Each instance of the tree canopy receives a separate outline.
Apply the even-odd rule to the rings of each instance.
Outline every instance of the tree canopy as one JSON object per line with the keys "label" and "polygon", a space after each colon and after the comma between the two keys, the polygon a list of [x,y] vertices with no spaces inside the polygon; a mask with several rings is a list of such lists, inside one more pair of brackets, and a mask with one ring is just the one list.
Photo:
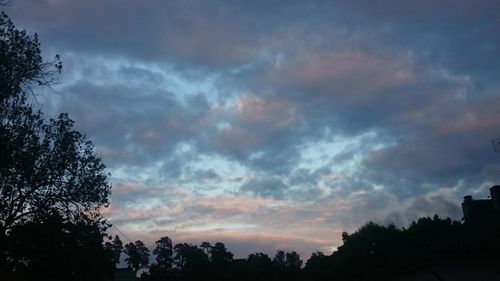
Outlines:
{"label": "tree canopy", "polygon": [[6,14],[2,13],[0,17],[0,185],[0,231],[5,233],[14,226],[30,221],[43,214],[57,213],[66,219],[75,221],[83,219],[93,221],[98,221],[100,208],[107,206],[111,186],[107,179],[108,175],[101,160],[95,153],[92,143],[81,133],[73,129],[74,123],[67,114],[62,113],[55,119],[45,119],[42,112],[34,110],[28,100],[26,92],[32,84],[49,85],[54,81],[54,74],[61,70],[60,63],[47,63],[42,60],[40,53],[40,46],[36,34],[31,36],[24,30],[17,30]]}
{"label": "tree canopy", "polygon": [[26,31],[17,29],[7,15],[3,11],[0,15],[0,275],[3,280],[100,280],[111,277],[114,267],[112,254],[103,247],[104,230],[109,226],[101,214],[101,208],[108,206],[111,186],[104,165],[86,136],[74,129],[74,123],[65,112],[54,118],[46,118],[41,111],[35,109],[30,101],[36,95],[33,86],[51,86],[56,80],[62,66],[59,56],[50,62],[43,61],[37,34],[31,35]]}
{"label": "tree canopy", "polygon": [[149,258],[150,254],[149,250],[142,241],[138,240],[133,243],[131,242],[124,246],[124,253],[129,256],[125,260],[130,268],[136,271],[149,265]]}
{"label": "tree canopy", "polygon": [[51,86],[56,80],[55,74],[60,73],[62,66],[61,60],[58,55],[53,61],[48,62],[44,61],[41,55],[40,45],[37,34],[31,35],[25,30],[19,30],[5,13],[1,11],[0,19],[0,103],[11,97],[18,96],[30,88],[31,84],[47,86]]}

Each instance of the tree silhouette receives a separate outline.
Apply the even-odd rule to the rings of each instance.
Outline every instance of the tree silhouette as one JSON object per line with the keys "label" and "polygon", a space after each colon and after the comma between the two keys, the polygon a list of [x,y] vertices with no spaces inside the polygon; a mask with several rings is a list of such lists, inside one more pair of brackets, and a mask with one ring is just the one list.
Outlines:
{"label": "tree silhouette", "polygon": [[273,262],[276,266],[281,267],[285,267],[286,260],[286,256],[284,251],[282,250],[278,250],[275,255],[273,259]]}
{"label": "tree silhouette", "polygon": [[17,225],[11,229],[10,234],[5,241],[4,249],[11,262],[6,264],[2,274],[2,280],[105,280],[113,277],[114,266],[110,253],[102,247],[103,235],[99,227],[85,223],[69,223],[56,213],[38,221],[31,221],[21,225]]}
{"label": "tree silhouette", "polygon": [[286,258],[285,265],[286,267],[291,269],[300,270],[300,269],[302,265],[302,259],[301,261],[300,256],[297,252],[293,251],[291,252],[287,252],[286,254]]}
{"label": "tree silhouette", "polygon": [[5,233],[13,226],[27,222],[44,213],[58,212],[62,217],[75,221],[85,219],[98,221],[100,208],[107,205],[111,186],[107,181],[107,176],[100,158],[95,155],[92,143],[82,134],[73,129],[73,121],[65,114],[61,114],[57,119],[45,120],[41,112],[32,110],[25,93],[31,84],[48,85],[54,82],[54,74],[61,70],[61,63],[44,63],[41,57],[37,35],[29,36],[25,30],[18,30],[4,12],[0,16],[0,148],[0,222],[0,232]]}
{"label": "tree silhouette", "polygon": [[149,263],[149,250],[142,241],[138,240],[133,243],[131,242],[124,246],[124,252],[128,257],[125,258],[129,268],[133,269],[135,271],[146,267]]}
{"label": "tree silhouette", "polygon": [[208,258],[204,251],[199,248],[195,245],[185,243],[175,244],[174,250],[175,252],[174,260],[176,261],[176,265],[180,268],[187,268],[196,267],[207,262],[208,262]]}
{"label": "tree silhouette", "polygon": [[233,260],[233,254],[226,249],[225,245],[221,242],[217,242],[211,249],[211,254],[210,259],[214,264],[224,266],[222,265],[226,265],[229,263]]}
{"label": "tree silhouette", "polygon": [[56,80],[54,75],[61,71],[62,65],[58,56],[51,62],[43,62],[37,35],[30,35],[24,30],[18,30],[6,14],[2,12],[0,16],[0,274],[3,280],[59,280],[59,276],[63,280],[101,280],[109,271],[108,265],[112,263],[112,256],[102,246],[104,230],[109,226],[99,213],[101,208],[107,206],[111,187],[107,180],[108,175],[99,157],[94,152],[93,145],[84,135],[73,129],[73,121],[65,114],[60,114],[58,118],[47,120],[40,111],[33,110],[27,93],[34,94],[31,85],[51,86]]}
{"label": "tree silhouette", "polygon": [[195,245],[185,243],[175,244],[174,249],[175,254],[174,258],[176,265],[180,270],[179,276],[180,280],[206,280],[207,273],[209,268],[208,265],[208,258],[204,251]]}
{"label": "tree silhouette", "polygon": [[112,242],[106,242],[105,245],[106,250],[111,254],[113,261],[117,265],[120,261],[121,254],[123,250],[123,244],[121,240],[118,235],[115,235],[114,240],[113,238]]}
{"label": "tree silhouette", "polygon": [[252,264],[261,265],[271,264],[272,262],[271,258],[268,255],[261,252],[256,253],[250,254],[247,258],[247,262]]}
{"label": "tree silhouette", "polygon": [[266,254],[260,252],[258,253],[254,253],[249,255],[246,260],[246,266],[243,270],[243,278],[247,278],[244,280],[269,280],[273,277],[273,263],[271,258]]}
{"label": "tree silhouette", "polygon": [[212,247],[210,243],[208,242],[203,242],[200,244],[200,248],[202,248],[207,256],[208,257],[210,258],[211,253],[211,249]]}
{"label": "tree silhouette", "polygon": [[100,159],[94,154],[92,144],[80,133],[72,129],[73,121],[68,118],[67,114],[62,114],[56,119],[52,119],[48,122],[44,121],[40,113],[34,113],[30,107],[25,104],[22,97],[13,100],[11,106],[0,111],[0,144],[3,148],[0,153],[0,192],[1,202],[0,215],[1,229],[4,233],[13,226],[32,219],[37,216],[48,211],[52,212],[56,211],[64,217],[71,220],[87,219],[96,220],[100,218],[99,211],[102,206],[107,206],[111,187],[107,180],[107,175],[104,171],[105,168]]}
{"label": "tree silhouette", "polygon": [[92,143],[81,134],[73,129],[73,121],[68,118],[67,114],[62,114],[56,119],[52,119],[48,122],[42,119],[41,113],[32,111],[30,107],[26,105],[23,97],[11,99],[9,107],[5,107],[0,112],[0,167],[0,231],[5,232],[17,224],[21,224],[47,212],[58,212],[63,217],[74,221],[83,219],[96,220],[100,218],[100,208],[107,205],[111,187],[107,180],[107,175],[104,171],[105,167],[99,158],[94,153]]}
{"label": "tree silhouette", "polygon": [[322,252],[318,251],[316,253],[315,251],[307,261],[304,270],[304,274],[307,278],[309,280],[321,280],[322,277],[327,275],[328,274],[328,270],[330,266],[328,263],[328,257],[323,254]]}
{"label": "tree silhouette", "polygon": [[162,269],[168,269],[172,268],[173,262],[173,250],[172,241],[169,237],[165,236],[156,241],[156,247],[153,251],[153,254],[156,255],[156,265],[160,267]]}
{"label": "tree silhouette", "polygon": [[30,84],[49,86],[53,84],[56,80],[53,74],[60,73],[62,66],[59,56],[56,56],[55,60],[51,62],[44,62],[41,56],[40,45],[37,34],[31,36],[24,30],[18,30],[6,14],[3,11],[0,15],[0,103],[11,97],[18,96],[25,90],[30,90]]}
{"label": "tree silhouette", "polygon": [[[306,266],[302,269],[302,260],[297,252],[278,250],[273,259],[263,253],[252,253],[245,259],[234,259],[223,243],[219,241],[212,246],[207,241],[198,246],[182,242],[173,246],[175,266],[169,268],[172,241],[167,237],[161,237],[154,252],[158,260],[149,269],[149,274],[140,278],[145,281],[173,280],[178,281],[218,281],[233,280],[252,281],[256,280],[269,281],[282,281],[305,280],[309,281],[336,280],[387,280],[386,277],[395,272],[400,272],[406,268],[415,269],[415,265],[428,265],[432,257],[453,257],[467,255],[492,255],[498,261],[500,221],[488,221],[485,225],[465,224],[446,218],[434,217],[419,218],[407,228],[398,228],[394,225],[383,226],[372,222],[367,223],[351,234],[343,231],[342,236],[343,244],[329,256],[316,251],[307,261]],[[429,267],[422,269],[429,271]],[[163,268],[160,264],[166,264]]]}

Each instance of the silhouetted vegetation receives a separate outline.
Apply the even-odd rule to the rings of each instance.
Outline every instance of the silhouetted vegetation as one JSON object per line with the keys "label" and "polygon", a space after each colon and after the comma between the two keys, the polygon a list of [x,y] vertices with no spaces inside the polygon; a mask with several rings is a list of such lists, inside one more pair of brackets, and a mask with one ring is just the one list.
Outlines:
{"label": "silhouetted vegetation", "polygon": [[427,264],[436,258],[468,256],[498,256],[500,248],[500,223],[496,220],[485,221],[479,224],[464,223],[447,218],[441,218],[437,216],[421,218],[402,229],[392,225],[385,226],[369,222],[351,234],[344,232],[342,236],[343,244],[334,252],[328,255],[321,252],[314,252],[304,265],[298,253],[278,250],[272,258],[263,253],[252,253],[245,259],[234,259],[221,241],[212,246],[206,241],[199,246],[183,243],[172,246],[172,241],[166,236],[157,241],[154,253],[156,260],[142,276],[142,280],[268,280],[272,281],[287,280],[383,280],[386,276],[417,264]]}
{"label": "silhouetted vegetation", "polygon": [[32,86],[51,86],[62,67],[58,55],[52,63],[43,61],[40,52],[40,45],[36,35],[29,35],[25,30],[18,30],[4,12],[0,16],[0,279],[5,280],[101,280],[111,278],[114,270],[112,255],[103,247],[103,239],[108,225],[99,212],[102,207],[107,206],[111,186],[108,182],[101,159],[95,155],[92,143],[81,133],[73,129],[73,122],[65,113],[55,119],[46,119],[40,111],[35,111],[29,101],[30,95],[34,95]]}
{"label": "silhouetted vegetation", "polygon": [[112,278],[114,271],[113,258],[103,247],[103,237],[101,229],[97,226],[83,222],[70,222],[55,213],[48,217],[30,221],[24,224],[20,224],[13,227],[4,238],[2,242],[2,269],[1,280],[100,280]]}

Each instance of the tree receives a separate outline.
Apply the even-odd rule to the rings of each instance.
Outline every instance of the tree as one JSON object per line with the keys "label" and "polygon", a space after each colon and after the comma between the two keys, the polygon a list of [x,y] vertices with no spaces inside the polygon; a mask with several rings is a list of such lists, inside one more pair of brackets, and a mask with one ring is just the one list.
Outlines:
{"label": "tree", "polygon": [[208,263],[208,258],[204,251],[195,245],[185,243],[175,244],[174,248],[175,254],[174,259],[176,264],[176,268],[179,269],[179,276],[180,280],[187,280],[191,281],[202,280],[206,280],[207,274],[209,270]]}
{"label": "tree", "polygon": [[[62,66],[59,56],[56,56],[55,60],[48,62],[44,62],[41,56],[40,45],[37,34],[31,36],[24,30],[18,30],[6,14],[3,11],[0,15],[0,103],[11,97],[18,96],[25,90],[30,89],[30,84],[49,86],[56,82],[54,74],[60,73]],[[0,4],[6,4],[3,0]]]}
{"label": "tree", "polygon": [[248,279],[245,280],[270,280],[273,275],[273,263],[271,258],[266,254],[260,252],[258,253],[254,253],[249,255],[246,260],[246,267],[244,271],[244,275],[242,275]]}
{"label": "tree", "polygon": [[285,253],[283,250],[278,250],[275,255],[273,259],[273,263],[277,266],[280,267],[284,267],[286,262],[286,258]]}
{"label": "tree", "polygon": [[123,243],[117,234],[114,238],[112,241],[113,242],[106,242],[105,245],[106,250],[111,254],[112,258],[114,263],[117,264],[120,262],[121,253],[123,250]]}
{"label": "tree", "polygon": [[[108,175],[101,160],[94,152],[92,143],[81,133],[73,129],[74,122],[65,113],[54,119],[46,119],[41,112],[32,109],[27,93],[34,95],[32,85],[46,86],[50,87],[56,80],[55,74],[61,72],[62,66],[58,55],[53,62],[43,62],[37,35],[30,35],[24,30],[18,30],[3,11],[0,15],[0,275],[7,280],[53,280],[59,277],[63,280],[100,280],[110,271],[107,265],[112,264],[112,258],[102,245],[105,228],[109,226],[99,212],[102,207],[107,207],[111,185],[107,182]],[[8,3],[0,0],[0,4]]]}
{"label": "tree", "polygon": [[182,269],[199,267],[200,265],[204,265],[208,262],[208,258],[204,252],[204,251],[199,248],[195,245],[191,245],[186,243],[181,243],[175,245],[174,249],[175,253],[174,259],[176,263],[176,266]]}
{"label": "tree", "polygon": [[24,223],[44,214],[57,212],[66,219],[73,221],[83,220],[96,221],[100,219],[100,207],[108,207],[108,200],[111,186],[107,181],[107,175],[104,171],[105,167],[100,158],[95,155],[92,143],[83,135],[73,129],[73,121],[69,119],[67,114],[61,114],[58,118],[47,121],[43,120],[41,112],[34,112],[30,107],[26,105],[23,96],[12,100],[11,105],[0,112],[0,184],[0,230],[4,233],[15,225]]}
{"label": "tree", "polygon": [[[101,160],[94,152],[92,143],[81,133],[73,129],[74,122],[64,113],[55,119],[45,120],[41,112],[33,110],[24,92],[32,84],[49,85],[54,81],[50,67],[54,64],[42,62],[40,51],[40,46],[36,35],[30,36],[24,31],[17,30],[13,24],[3,12],[0,17],[0,227],[0,232],[6,234],[13,226],[32,221],[38,216],[45,216],[52,213],[57,213],[65,219],[73,221],[86,220],[90,222],[100,221],[100,209],[107,206],[111,186],[107,180],[108,175]],[[60,71],[61,67],[58,63],[55,71]]]}
{"label": "tree", "polygon": [[217,242],[211,249],[210,254],[211,252],[210,260],[216,265],[225,265],[233,261],[233,254],[226,249],[225,245],[221,242]]}
{"label": "tree", "polygon": [[110,280],[114,272],[114,266],[109,252],[102,247],[103,236],[99,227],[81,222],[77,223],[68,222],[58,215],[54,214],[39,221],[31,221],[21,225],[17,225],[12,228],[4,244],[5,253],[11,261],[5,264],[1,274],[3,280]]}
{"label": "tree", "polygon": [[259,253],[254,253],[249,255],[247,258],[247,262],[253,264],[255,264],[259,266],[272,264],[272,260],[271,259],[268,255],[261,252],[257,252]]}
{"label": "tree", "polygon": [[125,245],[124,249],[124,253],[129,256],[125,260],[130,268],[136,271],[143,268],[147,267],[149,263],[149,249],[145,246],[143,242],[138,240],[133,243],[131,242]]}
{"label": "tree", "polygon": [[153,251],[153,254],[156,255],[156,263],[160,268],[165,269],[169,269],[172,267],[173,263],[173,250],[172,241],[169,237],[165,236],[159,239],[156,243],[156,247]]}
{"label": "tree", "polygon": [[202,248],[207,256],[208,257],[210,258],[210,252],[212,247],[210,243],[208,242],[203,242],[200,244],[200,248]]}
{"label": "tree", "polygon": [[286,254],[286,258],[285,265],[286,267],[291,269],[300,270],[300,269],[302,265],[302,259],[301,261],[300,256],[297,252],[293,251],[291,252],[287,252]]}

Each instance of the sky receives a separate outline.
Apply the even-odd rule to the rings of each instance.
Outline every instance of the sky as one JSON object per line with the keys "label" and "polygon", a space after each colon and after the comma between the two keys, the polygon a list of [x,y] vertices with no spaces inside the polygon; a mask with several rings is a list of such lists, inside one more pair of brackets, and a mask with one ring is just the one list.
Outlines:
{"label": "sky", "polygon": [[152,247],[155,241],[166,234],[176,243],[224,242],[237,258],[259,251],[272,255],[276,249],[297,250],[305,260],[314,250],[330,253],[341,244],[341,233],[354,231],[368,221],[404,227],[417,218],[436,214],[461,219],[461,198],[468,194],[476,198],[487,198],[489,187],[500,182],[500,154],[493,151],[491,140],[500,136],[500,3],[495,0],[408,0],[311,1],[163,0],[19,0],[4,8],[17,26],[38,34],[45,58],[49,60],[59,53],[63,62],[63,72],[53,90],[39,89],[36,103],[49,117],[67,111],[77,127],[92,141],[111,174],[112,190],[110,207],[103,214],[131,240],[141,239]]}

